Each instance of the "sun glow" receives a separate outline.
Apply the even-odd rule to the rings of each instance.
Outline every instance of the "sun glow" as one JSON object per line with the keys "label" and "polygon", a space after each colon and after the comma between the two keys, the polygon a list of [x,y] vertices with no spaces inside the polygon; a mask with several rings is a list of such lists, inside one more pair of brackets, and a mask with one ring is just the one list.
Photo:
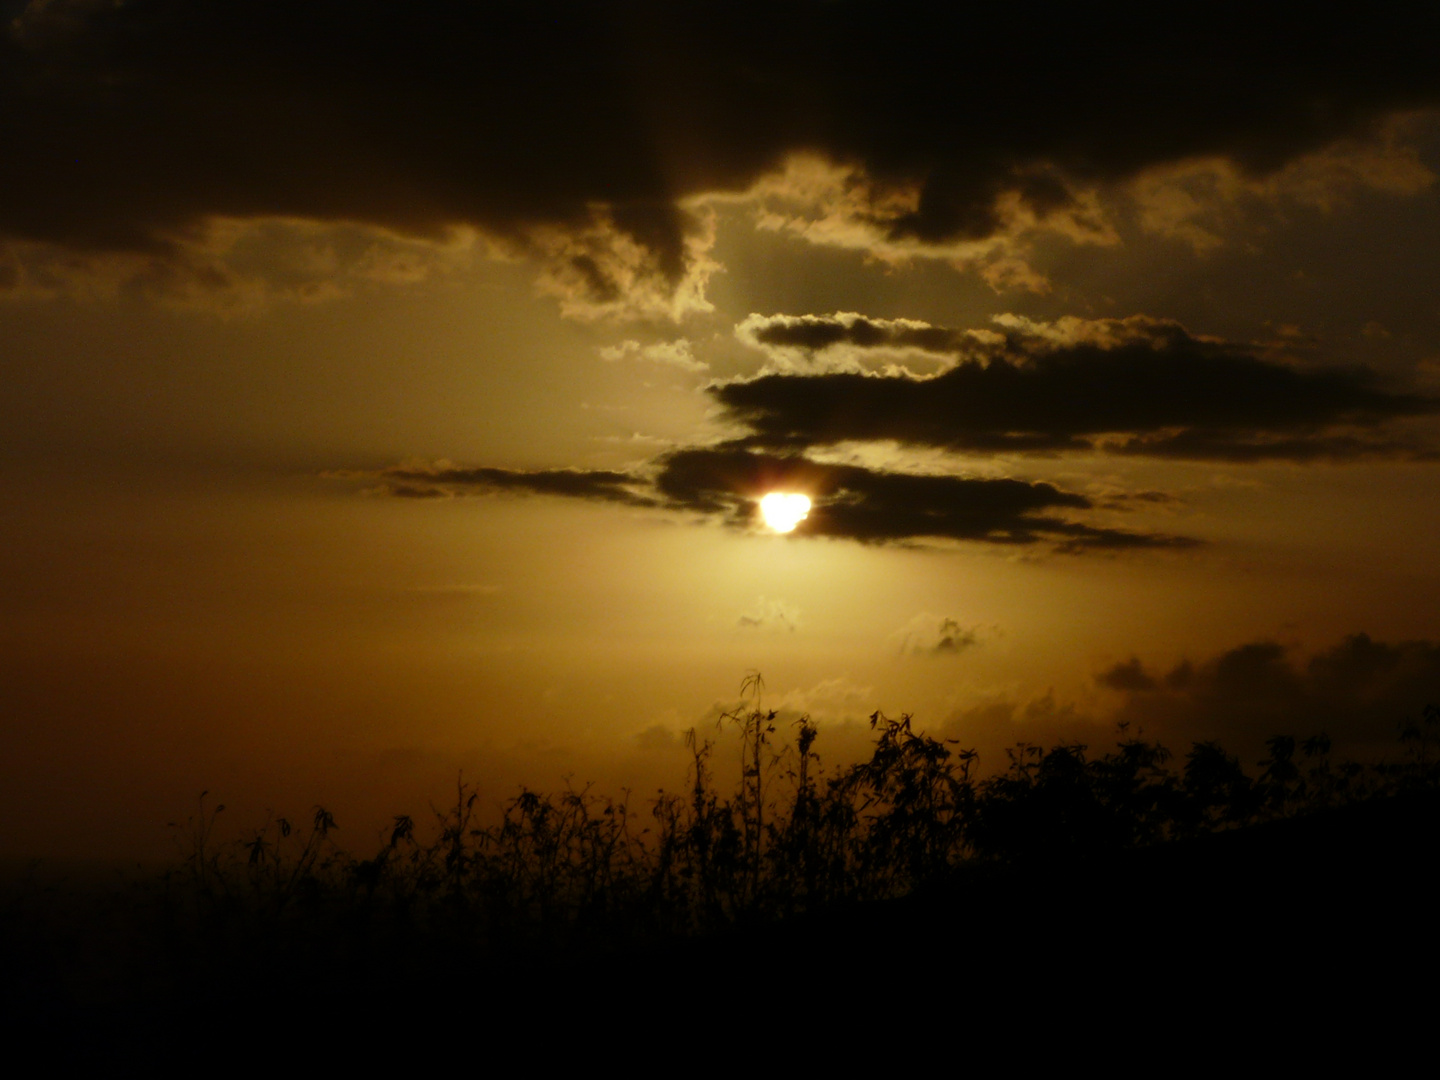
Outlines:
{"label": "sun glow", "polygon": [[784,533],[794,530],[797,525],[808,516],[812,500],[802,494],[772,492],[764,496],[760,501],[761,514],[766,524],[774,531]]}

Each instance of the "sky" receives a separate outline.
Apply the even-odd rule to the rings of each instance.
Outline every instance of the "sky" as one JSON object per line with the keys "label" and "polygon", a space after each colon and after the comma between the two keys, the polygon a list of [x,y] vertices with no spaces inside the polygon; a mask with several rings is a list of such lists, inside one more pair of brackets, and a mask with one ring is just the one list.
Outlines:
{"label": "sky", "polygon": [[[978,750],[994,768],[1017,741],[1112,743],[1122,723],[1177,750],[1216,738],[1254,762],[1271,734],[1327,732],[1350,753],[1374,753],[1440,694],[1437,454],[1440,450],[1440,16],[1382,5],[1358,18],[1225,4],[1151,12],[847,2],[514,4],[360,0],[0,0],[0,820],[0,855],[156,855],[205,789],[241,824],[326,804],[361,850],[392,813],[422,813],[463,775],[496,804],[523,785],[647,791],[684,782],[687,729],[708,739],[752,672],[783,724],[810,714],[832,761],[860,752],[876,709]],[[809,496],[810,515],[790,534],[767,528],[757,505],[771,491]]]}

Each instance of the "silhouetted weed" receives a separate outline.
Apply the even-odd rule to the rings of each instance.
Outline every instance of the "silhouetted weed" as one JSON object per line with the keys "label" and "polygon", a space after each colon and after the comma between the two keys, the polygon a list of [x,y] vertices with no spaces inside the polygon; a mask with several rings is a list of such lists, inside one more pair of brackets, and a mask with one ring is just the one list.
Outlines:
{"label": "silhouetted weed", "polygon": [[193,921],[201,954],[255,936],[311,935],[321,923],[335,950],[430,937],[476,951],[553,955],[576,947],[612,949],[904,895],[949,880],[962,866],[1052,863],[1101,856],[1214,833],[1438,784],[1440,711],[1432,708],[1402,733],[1405,760],[1382,765],[1332,764],[1328,738],[1273,737],[1254,777],[1215,742],[1196,742],[1178,763],[1164,746],[1122,732],[1114,749],[1096,755],[1083,745],[1017,745],[1004,771],[980,777],[977,754],[916,730],[912,717],[870,716],[874,743],[869,758],[827,775],[816,749],[820,733],[807,716],[795,723],[793,743],[777,744],[777,713],[759,707],[762,684],[753,676],[742,689],[749,703],[720,717],[720,725],[738,736],[739,780],[728,796],[716,789],[711,766],[714,743],[690,731],[691,770],[684,794],[660,791],[639,814],[630,803],[571,786],[551,795],[523,789],[503,806],[497,823],[479,823],[476,792],[461,780],[451,806],[435,812],[429,840],[408,816],[396,817],[387,841],[373,857],[360,859],[334,845],[335,819],[317,807],[306,831],[275,817],[236,846],[221,849],[212,838],[219,807],[201,809],[177,834],[186,844],[181,865],[166,881],[172,905]]}
{"label": "silhouetted weed", "polygon": [[224,808],[202,794],[196,814],[175,827],[181,861],[159,880],[138,883],[107,910],[110,991],[77,989],[75,994],[134,995],[148,985],[169,989],[224,984],[235,994],[324,996],[371,986],[377,995],[398,979],[542,965],[562,956],[617,954],[933,890],[982,867],[1058,867],[1440,787],[1440,709],[1432,707],[1401,733],[1402,760],[1384,764],[1332,763],[1328,738],[1272,738],[1254,776],[1216,742],[1197,742],[1178,760],[1164,747],[1121,731],[1116,747],[1100,754],[1082,745],[1013,747],[1004,771],[980,776],[977,754],[917,729],[911,716],[870,716],[874,744],[867,759],[827,773],[817,752],[820,733],[807,716],[795,722],[792,741],[777,743],[778,714],[761,708],[758,676],[744,686],[746,704],[720,717],[720,726],[739,738],[740,774],[732,792],[717,791],[711,766],[716,744],[692,730],[686,738],[691,760],[684,792],[660,792],[641,806],[571,785],[548,795],[522,788],[489,824],[477,814],[478,792],[459,779],[452,804],[434,810],[430,829],[397,815],[378,851],[363,859],[337,846],[334,816],[316,806],[304,827],[274,816],[239,842],[218,843],[215,825]]}

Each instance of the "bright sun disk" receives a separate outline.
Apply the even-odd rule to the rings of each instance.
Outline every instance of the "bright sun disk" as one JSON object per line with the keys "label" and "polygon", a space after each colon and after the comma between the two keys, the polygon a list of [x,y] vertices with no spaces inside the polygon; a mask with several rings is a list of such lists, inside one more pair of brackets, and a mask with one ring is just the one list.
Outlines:
{"label": "bright sun disk", "polygon": [[774,531],[783,533],[792,531],[808,514],[811,506],[811,500],[803,494],[773,492],[764,496],[760,501],[760,510],[765,523]]}

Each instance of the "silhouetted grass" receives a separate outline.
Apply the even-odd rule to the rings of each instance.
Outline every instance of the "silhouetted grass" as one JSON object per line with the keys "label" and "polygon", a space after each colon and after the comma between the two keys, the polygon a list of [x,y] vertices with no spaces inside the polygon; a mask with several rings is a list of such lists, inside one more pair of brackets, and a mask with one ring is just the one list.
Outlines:
{"label": "silhouetted grass", "polygon": [[546,794],[524,789],[506,804],[498,824],[476,823],[477,793],[459,782],[454,802],[425,829],[400,815],[378,853],[363,859],[335,845],[333,816],[319,807],[302,829],[275,817],[237,845],[214,844],[215,807],[190,819],[184,864],[169,875],[163,890],[176,915],[202,922],[212,942],[319,919],[360,939],[406,928],[497,950],[542,949],[691,935],[898,896],[948,880],[962,867],[1084,860],[1440,785],[1440,709],[1432,707],[1400,736],[1406,754],[1398,764],[1332,763],[1329,739],[1274,737],[1254,776],[1217,743],[1196,743],[1179,761],[1161,744],[1125,737],[1103,754],[1080,745],[1014,747],[1004,771],[980,777],[975,753],[917,731],[910,716],[871,715],[874,744],[869,758],[827,775],[816,750],[818,729],[805,717],[795,725],[793,742],[777,744],[776,713],[744,708],[721,718],[739,733],[743,766],[735,790],[722,794],[711,777],[712,744],[690,732],[691,767],[684,792],[659,792],[642,807],[579,787]]}
{"label": "silhouetted grass", "polygon": [[916,729],[911,716],[872,715],[873,745],[868,759],[827,772],[821,764],[816,725],[801,717],[788,741],[780,739],[776,713],[749,706],[724,715],[720,723],[738,734],[743,764],[736,787],[723,793],[712,778],[713,744],[691,731],[689,775],[682,791],[661,792],[640,805],[571,786],[549,794],[523,790],[506,804],[497,823],[477,820],[477,792],[459,781],[453,802],[425,824],[397,816],[378,852],[363,858],[337,845],[334,817],[318,807],[304,824],[273,817],[239,842],[216,842],[219,807],[202,795],[198,811],[178,829],[184,859],[165,875],[92,900],[82,913],[17,893],[5,911],[10,967],[7,1009],[24,1011],[39,996],[61,1003],[144,1001],[153,1012],[199,988],[231,1001],[256,997],[303,1010],[340,997],[382,1000],[393,986],[426,982],[458,986],[482,968],[495,977],[593,958],[661,954],[676,942],[714,940],[752,928],[798,925],[908,895],[960,895],[977,873],[1054,873],[1149,849],[1167,850],[1214,835],[1440,789],[1440,707],[1401,732],[1401,760],[1383,764],[1332,761],[1328,739],[1276,737],[1254,773],[1215,742],[1196,743],[1179,759],[1160,744],[1122,734],[1114,748],[1016,746],[1002,771],[981,775],[976,754]]}

